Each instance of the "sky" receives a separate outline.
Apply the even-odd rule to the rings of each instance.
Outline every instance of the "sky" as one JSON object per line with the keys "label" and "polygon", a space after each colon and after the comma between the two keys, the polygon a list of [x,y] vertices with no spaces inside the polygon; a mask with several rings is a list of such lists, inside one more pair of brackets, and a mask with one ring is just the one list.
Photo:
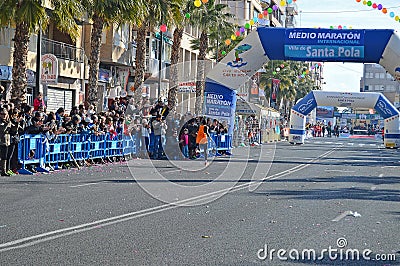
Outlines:
{"label": "sky", "polygon": [[[339,25],[355,29],[394,29],[400,32],[400,23],[390,16],[390,12],[393,12],[400,17],[400,0],[381,0],[376,2],[372,1],[372,3],[380,4],[388,10],[386,15],[379,10],[362,4],[363,0],[359,3],[354,0],[296,0],[299,12],[297,19],[297,27],[308,28],[316,28],[314,27],[327,28],[333,25],[336,29]],[[322,89],[328,91],[359,92],[360,80],[363,74],[363,64],[359,63],[324,62],[324,79],[325,83]]]}

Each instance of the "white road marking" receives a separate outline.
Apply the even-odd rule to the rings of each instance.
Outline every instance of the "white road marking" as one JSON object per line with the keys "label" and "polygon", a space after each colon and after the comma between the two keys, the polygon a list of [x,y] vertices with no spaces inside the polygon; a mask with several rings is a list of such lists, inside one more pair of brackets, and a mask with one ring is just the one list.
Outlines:
{"label": "white road marking", "polygon": [[331,172],[338,172],[349,173],[353,173],[357,171],[344,170],[336,169],[338,170],[332,169],[327,169],[324,171]]}
{"label": "white road marking", "polygon": [[346,211],[344,212],[338,216],[334,219],[331,221],[336,222],[337,222],[344,218],[345,217],[349,215],[351,215],[354,213],[351,211]]}
{"label": "white road marking", "polygon": [[172,170],[162,171],[162,173],[169,173],[182,171],[182,169],[174,169]]}
{"label": "white road marking", "polygon": [[102,183],[106,182],[105,181],[101,181],[101,182],[88,183],[79,185],[72,186],[68,186],[71,188],[82,187],[86,186],[95,185]]}

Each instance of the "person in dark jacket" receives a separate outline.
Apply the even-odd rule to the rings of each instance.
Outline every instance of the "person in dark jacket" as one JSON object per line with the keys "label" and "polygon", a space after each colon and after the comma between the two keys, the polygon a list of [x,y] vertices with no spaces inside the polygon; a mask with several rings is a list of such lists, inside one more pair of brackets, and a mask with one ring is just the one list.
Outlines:
{"label": "person in dark jacket", "polygon": [[0,109],[0,160],[1,158],[0,165],[1,175],[4,176],[10,176],[11,174],[7,172],[10,170],[6,168],[9,164],[10,159],[12,155],[10,152],[9,148],[11,144],[11,137],[10,132],[12,125],[10,119],[9,121],[8,112],[6,108],[2,107]]}
{"label": "person in dark jacket", "polygon": [[81,117],[78,115],[74,115],[71,120],[72,121],[68,122],[65,126],[67,135],[68,134],[76,134],[80,133],[81,129],[80,122],[81,124]]}
{"label": "person in dark jacket", "polygon": [[13,150],[8,168],[11,171],[7,171],[11,174],[16,174],[18,169],[19,169],[18,160],[18,145],[20,140],[20,136],[24,134],[24,122],[22,118],[17,109],[13,109],[10,114],[10,120],[12,124],[10,131],[11,139],[11,144],[10,149],[14,149]]}
{"label": "person in dark jacket", "polygon": [[[39,115],[34,115],[36,116],[31,119],[32,123],[32,125],[26,128],[25,132],[26,134],[35,135],[43,133],[44,134],[46,130],[46,129],[43,124],[43,118]],[[38,114],[37,112],[36,114]]]}

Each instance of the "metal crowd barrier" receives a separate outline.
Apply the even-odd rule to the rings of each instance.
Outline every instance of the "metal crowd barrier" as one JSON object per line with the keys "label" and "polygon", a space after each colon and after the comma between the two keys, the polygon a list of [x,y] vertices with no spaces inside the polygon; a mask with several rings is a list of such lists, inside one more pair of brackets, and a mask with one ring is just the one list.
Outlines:
{"label": "metal crowd barrier", "polygon": [[107,134],[106,137],[105,156],[106,157],[118,157],[123,155],[123,150],[122,143],[123,145],[122,139],[122,135],[117,135]]}
{"label": "metal crowd barrier", "polygon": [[231,154],[232,146],[232,135],[222,134],[220,135],[213,135],[211,136],[213,139],[217,148],[217,152],[216,155],[219,156],[221,155],[220,151],[224,151],[225,153],[229,155]]}
{"label": "metal crowd barrier", "polygon": [[137,150],[136,146],[137,141],[141,141],[137,139],[136,138],[135,136],[127,135],[123,135],[122,142],[122,152],[123,156],[133,156],[137,154]]}
{"label": "metal crowd barrier", "polygon": [[57,135],[54,139],[48,140],[45,135],[25,135],[21,136],[18,148],[18,160],[22,167],[17,171],[21,174],[27,174],[32,175],[35,169],[38,172],[49,172],[45,165],[50,165],[55,169],[59,169],[59,163],[66,163],[74,160],[79,161],[89,159],[101,159],[109,157],[120,157],[128,154],[132,154],[136,152],[135,141],[135,137],[119,135],[113,137],[109,134],[102,135],[84,134],[73,134],[69,135]]}
{"label": "metal crowd barrier", "polygon": [[20,141],[18,147],[18,162],[22,165],[19,171],[20,174],[33,174],[31,170],[30,170],[28,166],[33,164],[36,165],[36,171],[41,172],[49,172],[45,168],[45,154],[46,152],[44,142],[44,135],[24,135],[20,137]]}
{"label": "metal crowd barrier", "polygon": [[83,134],[77,135],[79,134],[72,134],[74,135],[70,135],[69,144],[70,144],[70,148],[69,150],[72,154],[74,159],[79,161],[80,160],[84,160],[89,159],[90,151],[90,135],[88,134]]}
{"label": "metal crowd barrier", "polygon": [[[119,134],[115,136],[108,134],[103,135],[83,134],[75,134],[69,135],[58,135],[54,139],[49,139],[44,135],[25,135],[21,136],[18,148],[18,160],[21,165],[20,174],[28,174],[32,175],[35,170],[39,172],[50,172],[46,169],[46,165],[50,165],[55,169],[59,169],[59,163],[66,163],[74,160],[78,161],[90,159],[103,159],[109,157],[116,157],[133,156],[138,153],[136,142],[138,141],[135,136]],[[210,156],[220,155],[219,152],[224,150],[228,155],[232,148],[232,135],[216,135],[212,134],[211,137],[213,141],[209,141],[208,145],[208,149]]]}
{"label": "metal crowd barrier", "polygon": [[100,159],[105,157],[106,137],[106,135],[90,135],[90,147],[89,158],[92,159]]}
{"label": "metal crowd barrier", "polygon": [[69,152],[70,151],[69,142],[69,135],[64,134],[62,135],[57,135],[56,138],[51,141],[46,140],[47,142],[47,150],[45,156],[45,162],[49,163],[53,165],[54,169],[59,169],[59,163],[69,162],[71,160]]}

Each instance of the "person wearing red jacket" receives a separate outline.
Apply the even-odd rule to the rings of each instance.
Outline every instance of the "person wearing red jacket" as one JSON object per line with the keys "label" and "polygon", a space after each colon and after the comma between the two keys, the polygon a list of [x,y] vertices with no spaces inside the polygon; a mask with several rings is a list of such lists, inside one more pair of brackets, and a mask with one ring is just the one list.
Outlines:
{"label": "person wearing red jacket", "polygon": [[46,106],[43,98],[43,94],[41,93],[39,93],[37,97],[37,98],[34,99],[33,108],[34,106],[34,111],[37,111],[38,110],[40,106],[42,106],[44,111],[46,110]]}

